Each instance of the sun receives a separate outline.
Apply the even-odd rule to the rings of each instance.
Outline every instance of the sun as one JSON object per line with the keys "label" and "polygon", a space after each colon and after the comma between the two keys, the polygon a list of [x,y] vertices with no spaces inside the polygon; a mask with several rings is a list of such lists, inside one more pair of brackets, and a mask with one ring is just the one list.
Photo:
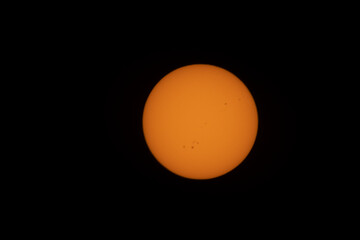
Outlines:
{"label": "sun", "polygon": [[205,64],[195,64],[178,68],[164,76],[154,87],[148,97],[144,107],[143,116],[143,131],[146,143],[153,155],[160,164],[173,173],[186,178],[195,179],[210,179],[226,174],[238,166],[249,154],[255,142],[258,128],[258,113],[254,99],[249,90],[239,78],[227,70],[216,66]]}

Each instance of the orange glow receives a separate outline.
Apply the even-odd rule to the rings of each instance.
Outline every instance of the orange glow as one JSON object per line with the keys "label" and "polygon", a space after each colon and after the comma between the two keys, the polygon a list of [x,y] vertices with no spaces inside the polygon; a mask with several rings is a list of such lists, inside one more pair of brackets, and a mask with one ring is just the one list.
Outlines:
{"label": "orange glow", "polygon": [[256,138],[258,126],[258,118],[257,109],[253,97],[242,81],[233,74],[226,70],[212,65],[202,64],[195,64],[179,68],[169,73],[158,82],[151,92],[145,104],[143,115],[143,129],[146,142],[150,150],[159,163],[172,172],[183,177],[194,179],[208,179],[220,176],[234,169],[246,158],[253,146]]}

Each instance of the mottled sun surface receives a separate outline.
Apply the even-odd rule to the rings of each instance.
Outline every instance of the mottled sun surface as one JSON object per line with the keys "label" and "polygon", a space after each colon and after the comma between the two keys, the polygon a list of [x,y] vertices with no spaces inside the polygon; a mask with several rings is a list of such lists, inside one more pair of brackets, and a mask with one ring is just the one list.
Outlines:
{"label": "mottled sun surface", "polygon": [[208,179],[217,177],[227,173],[235,168],[246,158],[253,146],[256,138],[258,126],[258,116],[255,102],[250,92],[243,82],[232,73],[220,67],[204,64],[195,64],[179,68],[164,76],[153,88],[145,104],[143,115],[143,130],[146,142],[151,152],[160,164],[173,173],[186,178],[195,179]]}

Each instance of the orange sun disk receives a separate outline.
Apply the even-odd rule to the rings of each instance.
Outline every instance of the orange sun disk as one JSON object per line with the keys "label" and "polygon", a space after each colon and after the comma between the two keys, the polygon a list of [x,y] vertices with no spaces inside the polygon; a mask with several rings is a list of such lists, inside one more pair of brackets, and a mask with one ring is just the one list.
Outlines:
{"label": "orange sun disk", "polygon": [[143,131],[146,142],[151,152],[160,164],[170,171],[182,177],[193,179],[208,179],[217,177],[225,174],[237,167],[247,157],[253,146],[256,138],[258,127],[258,115],[255,102],[250,92],[243,82],[233,74],[226,70],[216,66],[204,64],[195,64],[179,68],[164,76],[153,88],[145,104],[143,115]]}

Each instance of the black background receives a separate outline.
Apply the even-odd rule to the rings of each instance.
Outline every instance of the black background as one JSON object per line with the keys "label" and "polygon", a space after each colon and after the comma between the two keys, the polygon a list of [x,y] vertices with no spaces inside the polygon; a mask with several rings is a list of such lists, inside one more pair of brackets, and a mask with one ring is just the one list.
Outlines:
{"label": "black background", "polygon": [[[350,113],[358,110],[349,106],[349,102],[355,102],[356,94],[348,94],[348,89],[356,89],[353,76],[346,78],[346,72],[355,66],[346,62],[343,52],[353,53],[345,33],[357,32],[340,20],[338,7],[306,5],[262,4],[255,2],[253,7],[233,6],[220,3],[196,6],[186,3],[154,6],[145,6],[137,2],[132,6],[102,7],[94,5],[43,7],[37,7],[38,14],[25,7],[23,18],[9,17],[6,24],[18,22],[16,27],[8,26],[12,33],[7,35],[13,44],[5,46],[10,52],[9,63],[17,62],[11,81],[15,86],[9,103],[19,101],[19,107],[12,110],[21,116],[14,117],[15,128],[9,128],[16,141],[25,144],[12,152],[15,168],[7,180],[12,191],[16,206],[20,211],[29,212],[27,222],[33,223],[36,217],[43,218],[50,226],[55,224],[49,219],[58,218],[60,228],[70,226],[75,229],[91,222],[104,224],[107,228],[122,229],[133,226],[137,232],[142,232],[142,226],[156,225],[155,230],[163,228],[163,223],[176,226],[174,219],[184,223],[175,233],[188,230],[189,225],[197,228],[203,221],[215,224],[233,222],[232,229],[241,234],[243,222],[249,222],[258,232],[261,225],[269,225],[280,231],[291,225],[298,228],[294,235],[312,227],[316,229],[323,220],[333,221],[334,216],[348,205],[347,187],[356,181],[347,180],[349,168],[354,157],[347,157],[349,137],[338,137],[339,132],[351,133]],[[214,179],[197,181],[179,177],[164,169],[152,156],[145,143],[141,124],[143,108],[148,94],[161,78],[178,67],[196,63],[212,64],[226,69],[238,76],[250,90],[257,105],[259,116],[259,131],[254,147],[245,161],[237,168],[225,175]],[[212,234],[214,227],[205,224],[205,232]],[[339,149],[342,141],[346,148]],[[20,9],[16,8],[16,13],[22,15]],[[14,132],[16,128],[20,128],[20,134]]]}
{"label": "black background", "polygon": [[[74,173],[85,190],[112,200],[119,198],[131,202],[137,199],[151,199],[158,201],[167,197],[178,199],[237,199],[292,198],[307,197],[317,191],[316,173],[319,161],[312,152],[315,135],[312,131],[316,122],[316,118],[310,118],[313,102],[311,89],[315,84],[311,76],[313,72],[312,57],[307,54],[307,46],[299,46],[298,42],[282,42],[277,39],[262,45],[262,41],[243,40],[229,41],[225,39],[208,42],[206,38],[193,44],[183,44],[178,40],[165,45],[155,43],[141,46],[136,43],[119,46],[114,42],[102,41],[89,46],[89,52],[84,52],[79,65],[83,70],[76,83],[79,98],[74,109],[75,136],[73,149],[77,154],[73,163]],[[152,156],[145,143],[142,131],[142,111],[148,95],[157,82],[170,71],[182,66],[196,63],[211,64],[225,68],[239,77],[249,88],[255,99],[259,114],[259,131],[254,147],[245,162],[233,171],[216,179],[198,181],[181,178],[167,171]]]}
{"label": "black background", "polygon": [[[326,81],[322,74],[324,67],[324,59],[328,57],[317,28],[305,28],[300,22],[286,22],[281,25],[272,23],[263,25],[249,24],[247,29],[234,25],[203,26],[198,24],[190,28],[172,24],[159,29],[142,22],[140,28],[136,25],[127,30],[124,23],[114,26],[90,24],[72,28],[57,50],[61,60],[59,85],[63,85],[66,90],[60,100],[60,105],[65,105],[66,114],[58,117],[63,121],[60,126],[63,143],[58,168],[62,170],[57,184],[65,193],[65,199],[78,202],[79,206],[95,207],[99,212],[103,210],[120,211],[126,208],[160,212],[187,210],[207,207],[226,212],[232,208],[242,211],[246,209],[272,209],[301,212],[309,206],[316,208],[321,205],[323,195],[330,187],[329,179],[324,170],[324,158],[319,155],[319,140],[322,136],[321,127],[321,92]],[[234,170],[223,176],[214,179],[198,181],[182,178],[168,171],[157,162],[148,149],[142,133],[142,112],[147,97],[157,82],[168,73],[179,67],[195,63],[212,64],[228,70],[238,76],[246,85],[254,97],[259,112],[259,131],[254,147],[245,161]]]}

